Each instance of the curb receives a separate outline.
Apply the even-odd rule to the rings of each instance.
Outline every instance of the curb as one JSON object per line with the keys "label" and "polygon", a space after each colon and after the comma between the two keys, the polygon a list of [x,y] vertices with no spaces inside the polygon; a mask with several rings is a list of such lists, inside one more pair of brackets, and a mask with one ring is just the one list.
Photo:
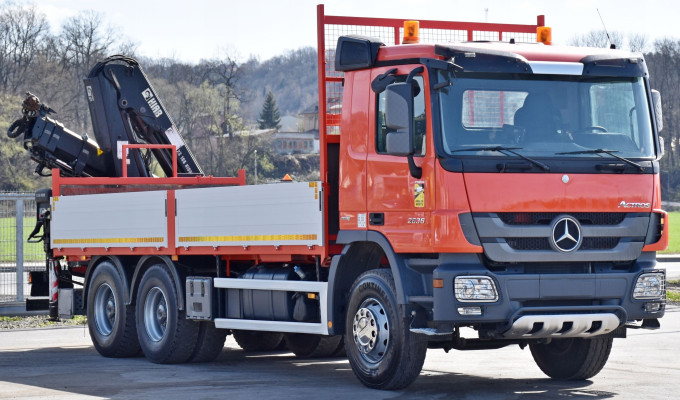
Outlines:
{"label": "curb", "polygon": [[662,262],[680,262],[680,254],[657,254],[656,257],[657,261]]}

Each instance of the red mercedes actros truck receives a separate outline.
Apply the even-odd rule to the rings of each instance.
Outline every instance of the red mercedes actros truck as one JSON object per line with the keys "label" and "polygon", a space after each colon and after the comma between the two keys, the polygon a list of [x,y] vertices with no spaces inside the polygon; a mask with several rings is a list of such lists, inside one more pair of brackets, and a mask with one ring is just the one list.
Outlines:
{"label": "red mercedes actros truck", "polygon": [[25,145],[39,165],[38,172],[52,171],[52,189],[37,192],[41,231],[33,237],[45,239],[52,293],[62,316],[86,309],[90,335],[97,351],[107,357],[133,356],[141,350],[152,363],[177,363],[213,360],[222,350],[229,332],[245,350],[288,348],[300,357],[346,355],[357,378],[371,388],[396,389],[412,384],[421,371],[427,349],[495,349],[510,345],[528,346],[535,361],[548,376],[558,379],[587,379],[597,374],[607,362],[614,338],[624,338],[628,328],[657,328],[665,308],[665,273],[654,256],[668,245],[668,219],[661,207],[659,161],[662,155],[660,94],[650,89],[647,65],[640,54],[611,49],[552,46],[541,15],[535,25],[445,22],[328,16],[318,7],[320,181],[246,185],[244,172],[236,178],[205,177],[139,65],[132,59],[114,56],[96,65],[84,82],[96,140],[73,133],[49,116],[51,110],[30,95],[24,103],[24,118],[11,126],[10,137],[23,135]]}

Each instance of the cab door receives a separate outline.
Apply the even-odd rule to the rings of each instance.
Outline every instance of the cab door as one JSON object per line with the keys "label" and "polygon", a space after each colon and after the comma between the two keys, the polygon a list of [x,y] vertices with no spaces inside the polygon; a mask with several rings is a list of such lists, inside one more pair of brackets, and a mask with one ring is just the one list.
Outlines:
{"label": "cab door", "polygon": [[[397,252],[429,252],[432,248],[431,214],[434,207],[434,153],[427,69],[415,76],[414,80],[417,84],[418,89],[414,89],[414,161],[416,166],[422,168],[422,174],[420,178],[413,177],[410,171],[407,157],[387,154],[386,139],[389,130],[385,123],[385,92],[377,93],[371,91],[370,100],[375,110],[369,119],[369,138],[367,160],[367,209],[368,229],[382,232]],[[420,65],[399,66],[395,75],[397,82],[404,81],[409,73]],[[395,67],[376,68],[372,73],[372,80]]]}

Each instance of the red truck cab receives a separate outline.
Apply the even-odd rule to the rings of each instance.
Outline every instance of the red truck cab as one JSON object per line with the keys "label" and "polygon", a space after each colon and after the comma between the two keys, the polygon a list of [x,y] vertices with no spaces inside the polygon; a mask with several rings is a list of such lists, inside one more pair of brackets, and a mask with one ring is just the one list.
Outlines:
{"label": "red truck cab", "polygon": [[[661,210],[658,160],[662,157],[660,101],[649,87],[647,67],[642,55],[618,50],[548,46],[540,43],[474,41],[436,44],[385,45],[381,40],[359,36],[340,36],[334,60],[335,71],[344,72],[338,182],[339,222],[337,242],[347,247],[333,261],[330,284],[335,290],[333,270],[349,270],[348,264],[361,264],[367,269],[379,266],[391,269],[398,303],[412,334],[427,335],[430,347],[457,348],[495,348],[514,343],[528,343],[539,366],[550,376],[563,379],[588,378],[600,371],[606,361],[613,337],[625,337],[626,326],[657,327],[665,306],[663,287],[665,272],[657,267],[655,252],[666,248],[668,241],[667,214]],[[370,309],[349,307],[345,324],[336,327],[354,335],[359,351],[352,364],[356,372],[380,347],[361,346],[362,312],[380,320]],[[575,359],[567,369],[557,355],[565,348]],[[478,338],[462,339],[461,327],[473,327],[478,333]],[[599,354],[594,361],[574,355]]]}

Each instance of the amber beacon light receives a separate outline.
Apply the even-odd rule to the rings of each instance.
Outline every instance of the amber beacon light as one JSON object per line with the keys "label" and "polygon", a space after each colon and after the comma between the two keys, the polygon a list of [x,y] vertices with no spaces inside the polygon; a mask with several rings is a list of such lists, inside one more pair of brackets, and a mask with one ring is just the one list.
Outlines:
{"label": "amber beacon light", "polygon": [[403,44],[410,44],[419,43],[419,21],[404,21],[404,29]]}
{"label": "amber beacon light", "polygon": [[537,28],[537,41],[546,45],[552,45],[551,27],[540,26],[538,27]]}

